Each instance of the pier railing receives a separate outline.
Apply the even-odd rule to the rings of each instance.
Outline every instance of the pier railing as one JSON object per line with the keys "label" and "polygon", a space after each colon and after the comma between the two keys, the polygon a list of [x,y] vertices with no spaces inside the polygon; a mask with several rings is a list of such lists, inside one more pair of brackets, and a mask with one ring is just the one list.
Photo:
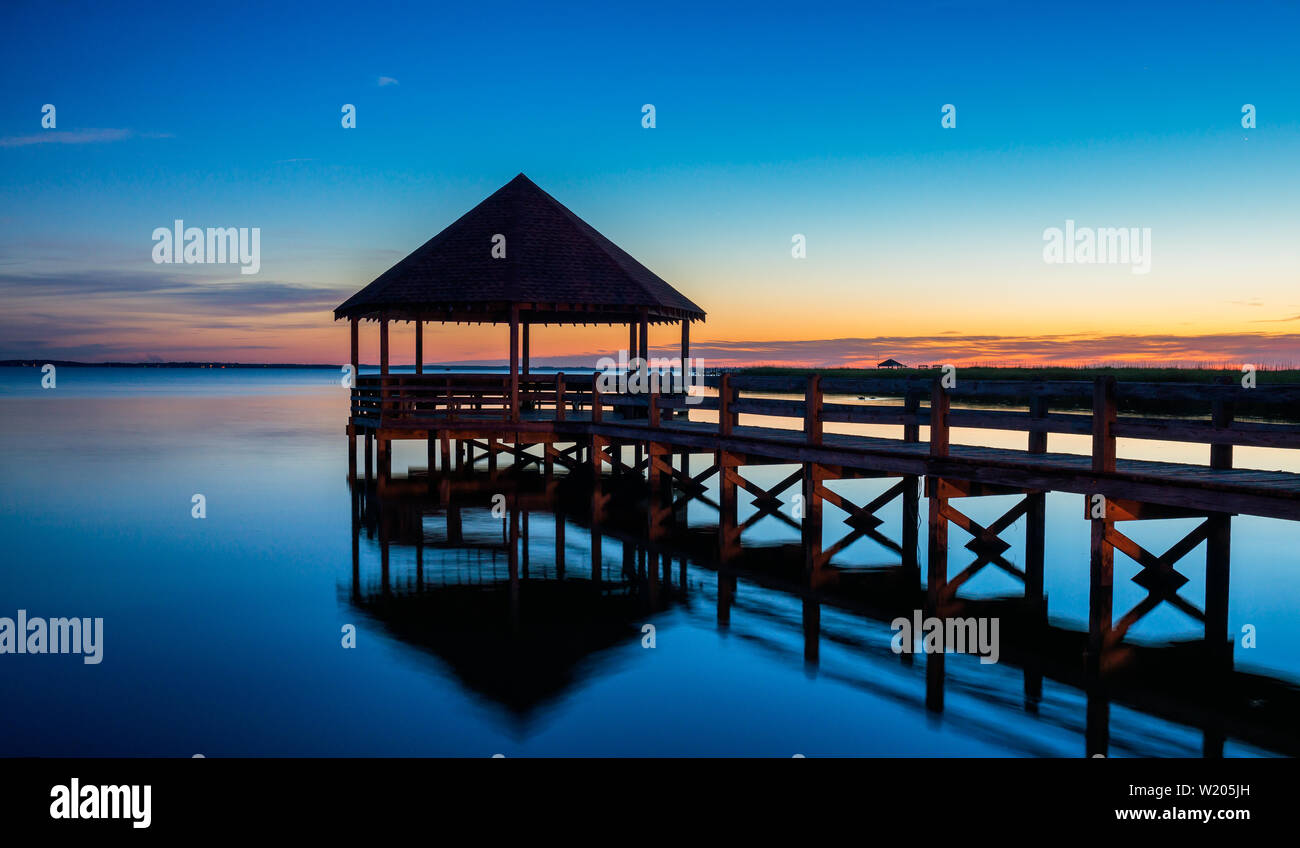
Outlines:
{"label": "pier railing", "polygon": [[[518,409],[512,408],[508,375],[450,373],[361,376],[352,395],[353,422],[370,427],[430,427],[456,422],[576,419],[600,422],[610,415],[645,420],[656,427],[667,412],[689,409],[717,411],[720,432],[729,436],[743,415],[754,425],[785,429],[774,419],[796,419],[809,443],[820,443],[827,424],[893,425],[901,427],[903,441],[918,442],[922,426],[931,428],[932,452],[945,449],[951,429],[977,429],[1026,432],[1029,453],[1045,453],[1049,434],[1093,436],[1099,471],[1113,468],[1113,441],[1118,438],[1209,444],[1212,466],[1231,467],[1232,446],[1300,449],[1300,384],[1262,385],[1118,382],[1108,376],[1092,381],[1016,381],[960,380],[949,389],[932,380],[889,378],[771,377],[722,374],[705,380],[717,393],[687,400],[681,393],[619,394],[600,391],[596,374],[533,375],[519,378]],[[1243,420],[1242,410],[1278,421]]]}
{"label": "pier railing", "polygon": [[[1024,381],[966,380],[942,391],[949,403],[992,404],[1022,408],[950,408],[940,427],[1027,432],[1033,442],[1055,432],[1088,436],[1095,432],[1095,415],[1114,414],[1108,433],[1113,437],[1215,445],[1300,448],[1300,384],[1265,386],[1249,389],[1233,384],[1153,384],[1149,382],[1119,382],[1103,377],[1096,381]],[[767,377],[724,375],[706,380],[718,390],[718,397],[704,398],[697,408],[725,409],[733,417],[743,415],[787,417],[805,420],[805,430],[812,432],[822,423],[891,424],[910,429],[936,424],[931,407],[937,382],[897,378]],[[1238,420],[1238,409],[1287,418],[1286,423]],[[1124,407],[1169,408],[1170,415],[1118,415]],[[825,401],[828,394],[863,398],[868,402]],[[769,397],[778,394],[804,395],[802,399]],[[891,398],[892,404],[870,403]]]}

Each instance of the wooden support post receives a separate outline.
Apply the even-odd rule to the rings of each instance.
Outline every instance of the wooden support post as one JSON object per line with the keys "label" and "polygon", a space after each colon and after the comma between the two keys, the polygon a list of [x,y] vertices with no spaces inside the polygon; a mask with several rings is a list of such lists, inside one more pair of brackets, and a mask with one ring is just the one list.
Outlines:
{"label": "wooden support post", "polygon": [[683,319],[681,330],[681,376],[683,389],[683,393],[687,392],[691,383],[690,365],[689,344],[690,323],[690,319]]}
{"label": "wooden support post", "polygon": [[388,322],[385,318],[380,323],[380,362],[381,388],[381,398],[380,417],[381,425],[389,410],[390,389],[388,380],[389,368],[389,341]]}
{"label": "wooden support post", "polygon": [[1216,514],[1208,517],[1209,532],[1206,541],[1205,617],[1204,632],[1209,655],[1217,671],[1231,669],[1233,644],[1229,629],[1229,605],[1231,516],[1224,514]]}
{"label": "wooden support post", "polygon": [[495,475],[498,469],[498,441],[496,437],[492,437],[487,440],[487,452],[488,468],[489,474]]}
{"label": "wooden support post", "polygon": [[1094,399],[1092,425],[1092,468],[1094,472],[1110,473],[1116,470],[1116,442],[1113,430],[1117,417],[1116,379],[1112,376],[1096,377],[1094,385]]}
{"label": "wooden support post", "polygon": [[590,439],[588,446],[588,458],[591,476],[594,483],[599,483],[602,477],[604,464],[607,460],[604,449],[609,445],[609,439],[594,434]]}
{"label": "wooden support post", "polygon": [[802,480],[803,508],[804,512],[801,524],[801,539],[805,557],[805,571],[811,574],[820,568],[823,552],[823,507],[822,484],[826,478],[825,470],[815,463],[804,463]]}
{"label": "wooden support post", "polygon": [[427,435],[427,470],[431,482],[435,476],[437,448],[437,431],[430,431]]}
{"label": "wooden support post", "polygon": [[807,443],[811,445],[818,445],[822,444],[823,428],[822,416],[823,400],[823,395],[821,387],[821,377],[818,373],[808,377],[805,395],[805,411],[804,430]]}
{"label": "wooden support post", "polygon": [[1103,671],[1103,655],[1109,645],[1113,622],[1113,567],[1114,549],[1106,537],[1114,523],[1108,518],[1093,518],[1091,522],[1088,669],[1094,675]]}
{"label": "wooden support post", "polygon": [[651,387],[647,396],[648,400],[648,423],[650,428],[655,429],[659,428],[660,424],[659,395],[659,391],[658,380],[656,379]]}
{"label": "wooden support post", "polygon": [[1044,596],[1045,562],[1045,533],[1046,527],[1045,492],[1031,492],[1026,495],[1027,506],[1026,513],[1026,539],[1024,597],[1033,603],[1041,603]]}
{"label": "wooden support post", "polygon": [[530,374],[530,330],[531,324],[525,321],[522,325],[522,341],[521,364],[521,371],[523,379],[527,381]]}
{"label": "wooden support post", "polygon": [[725,451],[719,451],[717,455],[719,482],[719,537],[720,559],[725,562],[733,558],[739,553],[739,535],[737,512],[738,506],[737,487],[734,476],[738,475],[740,465],[739,458]]}
{"label": "wooden support post", "polygon": [[[1235,416],[1235,404],[1230,400],[1216,399],[1213,404],[1212,415],[1212,425],[1217,430],[1226,430],[1232,426]],[[1210,450],[1210,467],[1218,469],[1230,469],[1233,464],[1233,444],[1212,444]],[[1215,381],[1221,384],[1232,382],[1232,378],[1224,377]]]}
{"label": "wooden support post", "polygon": [[441,455],[442,469],[444,474],[451,470],[451,452],[449,431],[443,428],[440,432]]}
{"label": "wooden support post", "polygon": [[[1028,437],[1028,452],[1038,454],[1047,453],[1047,446],[1048,432],[1041,430],[1030,430]],[[1047,399],[1041,396],[1035,396],[1031,398],[1029,414],[1031,419],[1031,425],[1036,421],[1042,421],[1047,418],[1049,409]]]}
{"label": "wooden support post", "polygon": [[591,419],[593,423],[600,423],[603,418],[603,404],[601,399],[600,382],[600,372],[594,372],[592,378],[591,401]]}
{"label": "wooden support post", "polygon": [[[1113,569],[1114,549],[1108,538],[1113,525],[1108,504],[1103,501],[1098,504],[1102,517],[1091,518],[1088,671],[1095,675],[1104,671],[1103,656],[1110,643],[1113,623]],[[1097,377],[1094,384],[1092,470],[1098,473],[1114,473],[1116,466],[1116,445],[1113,429],[1117,416],[1116,382],[1113,376]],[[1090,511],[1093,506],[1091,497],[1089,501]]]}
{"label": "wooden support post", "polygon": [[364,447],[364,464],[365,478],[367,482],[371,481],[374,477],[374,470],[373,453],[374,455],[373,432],[368,430],[363,433]]}
{"label": "wooden support post", "polygon": [[558,372],[555,378],[556,408],[556,421],[566,421],[565,384],[565,374],[562,372]]}
{"label": "wooden support post", "polygon": [[415,353],[414,374],[423,374],[423,357],[424,353],[423,346],[423,322],[417,319],[415,322]]}
{"label": "wooden support post", "polygon": [[642,359],[641,370],[644,376],[648,371],[648,310],[644,307],[639,310],[639,351],[638,356]]}
{"label": "wooden support post", "polygon": [[919,520],[920,478],[911,475],[903,477],[904,488],[902,496],[902,566],[911,572],[911,576],[915,581],[914,585],[919,586]]}
{"label": "wooden support post", "polygon": [[519,421],[519,401],[519,304],[512,304],[510,314],[510,342],[509,346],[510,364],[510,378],[509,382],[510,402],[510,421],[515,422]]}
{"label": "wooden support post", "polygon": [[731,406],[734,400],[734,395],[731,385],[731,375],[725,372],[721,377],[719,391],[719,432],[721,436],[726,437],[731,436],[733,423],[733,415],[731,411]]}
{"label": "wooden support post", "polygon": [[347,429],[348,459],[348,477],[349,483],[355,482],[357,475],[357,448],[354,428],[350,424]]}
{"label": "wooden support post", "polygon": [[950,404],[948,395],[941,382],[936,379],[931,394],[930,417],[930,456],[935,457],[947,457],[949,453],[949,416]]}
{"label": "wooden support post", "polygon": [[[1045,510],[1046,492],[1028,492],[1026,496],[1027,507],[1026,516],[1026,541],[1024,595],[1026,599],[1034,603],[1039,603],[1043,600],[1046,515]],[[1045,454],[1048,446],[1048,434],[1044,431],[1030,431],[1028,439],[1028,452],[1032,454]],[[1030,415],[1032,419],[1045,419],[1048,414],[1047,399],[1041,396],[1034,396],[1030,403]]]}
{"label": "wooden support post", "polygon": [[[939,478],[932,478],[928,487],[927,608],[932,615],[943,615],[947,604],[948,521],[945,511],[947,500]],[[930,410],[930,456],[945,457],[949,455],[949,398],[941,382],[936,380],[932,388]],[[930,655],[926,662],[933,665],[938,657],[939,674],[942,678],[942,655]],[[942,692],[940,688],[938,708],[942,709]]]}
{"label": "wooden support post", "polygon": [[[903,566],[913,572],[919,587],[919,514],[920,478],[916,476],[907,476],[903,478],[907,484],[903,494],[902,511],[902,532]],[[903,437],[905,442],[916,443],[920,442],[920,423],[919,419],[921,395],[918,391],[913,390],[906,393],[904,399],[904,414]],[[912,656],[906,653],[902,656]]]}
{"label": "wooden support post", "polygon": [[903,431],[903,441],[908,442],[919,442],[920,423],[919,418],[921,394],[917,391],[913,390],[905,393],[903,409],[904,418]]}
{"label": "wooden support post", "polygon": [[359,322],[357,318],[350,318],[350,361],[354,376],[359,376]]}
{"label": "wooden support post", "polygon": [[[948,500],[939,478],[931,478],[928,488],[928,519],[927,608],[931,615],[941,616],[948,605],[947,588],[948,528],[948,519],[945,513]],[[934,660],[932,655],[928,661]]]}

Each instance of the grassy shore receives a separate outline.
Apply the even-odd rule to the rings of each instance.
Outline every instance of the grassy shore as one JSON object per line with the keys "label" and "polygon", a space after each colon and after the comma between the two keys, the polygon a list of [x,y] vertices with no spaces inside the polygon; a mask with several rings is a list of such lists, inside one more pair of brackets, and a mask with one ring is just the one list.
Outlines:
{"label": "grassy shore", "polygon": [[[958,374],[964,379],[1023,381],[1092,381],[1096,376],[1112,375],[1120,382],[1149,382],[1212,383],[1221,378],[1241,379],[1241,368],[1231,369],[1156,367],[1077,367],[1055,366],[1023,367],[958,366]],[[802,376],[818,372],[825,377],[858,378],[919,378],[932,379],[940,375],[940,368],[922,369],[910,368],[888,369],[862,368],[802,368],[763,366],[742,369],[738,372],[750,376]],[[1300,383],[1300,369],[1270,369],[1259,366],[1256,379],[1261,383]]]}

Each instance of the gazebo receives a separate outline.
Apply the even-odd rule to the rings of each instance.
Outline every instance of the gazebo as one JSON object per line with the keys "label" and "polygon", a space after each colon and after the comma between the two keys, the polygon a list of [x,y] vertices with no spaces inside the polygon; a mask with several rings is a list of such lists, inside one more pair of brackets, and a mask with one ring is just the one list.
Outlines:
{"label": "gazebo", "polygon": [[358,366],[358,324],[364,320],[379,323],[381,379],[389,374],[388,322],[415,322],[415,373],[424,374],[424,322],[509,324],[509,406],[512,420],[518,420],[520,373],[528,379],[530,327],[537,324],[628,324],[630,357],[648,358],[648,324],[680,323],[682,367],[689,357],[689,323],[706,319],[703,310],[536,185],[522,173],[337,307],[334,318],[351,321],[351,362],[355,373]]}

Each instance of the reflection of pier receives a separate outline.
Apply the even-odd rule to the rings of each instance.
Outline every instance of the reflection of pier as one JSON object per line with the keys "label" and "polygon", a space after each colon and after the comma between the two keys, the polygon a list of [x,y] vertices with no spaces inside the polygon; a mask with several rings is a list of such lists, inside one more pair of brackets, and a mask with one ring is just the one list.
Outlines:
{"label": "reflection of pier", "polygon": [[[353,599],[398,635],[443,657],[469,686],[521,711],[575,683],[582,659],[639,639],[639,626],[672,603],[698,610],[707,601],[720,628],[732,627],[733,611],[746,604],[742,583],[800,599],[804,664],[815,669],[826,640],[862,653],[872,662],[901,663],[917,676],[917,696],[893,692],[891,696],[946,716],[945,691],[953,689],[989,705],[1080,731],[1083,753],[1151,753],[1133,732],[1111,747],[1112,703],[1201,731],[1203,754],[1219,757],[1228,738],[1289,755],[1300,753],[1300,733],[1293,725],[1300,695],[1291,684],[1206,662],[1207,646],[1194,642],[1155,647],[1125,646],[1124,661],[1102,673],[1081,662],[1090,634],[1048,624],[1045,599],[1027,590],[1022,596],[958,602],[960,615],[1000,618],[1001,667],[1020,670],[1021,691],[1005,691],[1006,677],[968,657],[892,654],[886,638],[866,639],[858,628],[845,629],[842,616],[883,625],[928,603],[913,557],[904,550],[892,565],[825,564],[811,571],[809,545],[799,542],[753,546],[728,538],[719,525],[687,525],[684,501],[650,524],[652,494],[641,479],[605,475],[594,489],[588,478],[516,470],[492,474],[453,471],[379,481],[354,480],[355,532],[378,540],[381,575],[363,580],[354,545]],[[466,536],[461,518],[467,510],[490,510],[493,495],[504,495],[506,514],[494,539]],[[1072,687],[1086,704],[1078,715],[1038,714],[1045,681]],[[688,565],[714,575],[713,598],[688,587]],[[527,544],[527,528],[554,527],[555,544]],[[495,553],[494,572],[486,579],[472,567],[484,550]],[[558,622],[572,625],[564,639],[543,642],[538,635]],[[781,616],[751,600],[744,613],[777,623]],[[389,574],[392,548],[406,551],[398,578]],[[850,682],[878,693],[874,671]],[[1027,737],[1018,743],[1031,753],[1037,744]],[[529,622],[530,609],[551,623]],[[689,502],[717,504],[702,493]],[[824,628],[823,619],[833,611],[836,624]],[[424,568],[433,559],[439,563],[436,574]]]}

